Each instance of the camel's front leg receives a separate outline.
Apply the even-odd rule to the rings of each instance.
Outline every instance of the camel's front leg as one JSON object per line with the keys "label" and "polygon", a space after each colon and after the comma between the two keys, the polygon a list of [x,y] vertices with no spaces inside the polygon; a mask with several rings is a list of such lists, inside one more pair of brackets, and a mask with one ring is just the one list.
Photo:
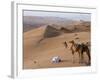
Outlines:
{"label": "camel's front leg", "polygon": [[81,54],[82,53],[78,52],[79,56],[79,65],[81,62]]}
{"label": "camel's front leg", "polygon": [[79,52],[79,63],[83,63],[84,61],[84,59],[83,52]]}
{"label": "camel's front leg", "polygon": [[81,63],[84,63],[84,59],[83,52],[81,54]]}
{"label": "camel's front leg", "polygon": [[74,54],[74,50],[72,50],[72,62],[75,63]]}
{"label": "camel's front leg", "polygon": [[73,53],[73,63],[75,63],[75,58]]}

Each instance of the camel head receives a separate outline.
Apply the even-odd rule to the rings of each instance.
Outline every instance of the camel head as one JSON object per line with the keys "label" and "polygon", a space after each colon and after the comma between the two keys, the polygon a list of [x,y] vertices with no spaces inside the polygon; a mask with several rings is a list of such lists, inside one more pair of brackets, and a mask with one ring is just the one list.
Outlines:
{"label": "camel head", "polygon": [[68,45],[66,41],[64,42],[63,43],[67,49]]}
{"label": "camel head", "polygon": [[74,44],[75,43],[74,40],[70,40],[72,41],[69,41],[69,43]]}

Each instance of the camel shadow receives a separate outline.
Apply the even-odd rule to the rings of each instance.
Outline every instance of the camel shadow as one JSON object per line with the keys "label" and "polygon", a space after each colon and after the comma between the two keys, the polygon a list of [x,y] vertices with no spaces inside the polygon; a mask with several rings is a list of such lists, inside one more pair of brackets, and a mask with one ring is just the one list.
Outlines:
{"label": "camel shadow", "polygon": [[89,62],[85,62],[83,63],[87,66],[91,66],[91,63]]}
{"label": "camel shadow", "polygon": [[72,60],[61,60],[61,62],[72,62]]}

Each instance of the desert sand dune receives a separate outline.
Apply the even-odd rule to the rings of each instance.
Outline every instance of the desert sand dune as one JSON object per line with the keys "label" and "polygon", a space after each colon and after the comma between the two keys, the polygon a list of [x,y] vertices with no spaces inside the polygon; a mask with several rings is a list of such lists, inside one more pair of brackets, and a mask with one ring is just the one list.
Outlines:
{"label": "desert sand dune", "polygon": [[[45,34],[46,25],[45,27],[41,27],[33,29],[23,33],[24,39],[23,49],[24,59],[23,58],[24,62],[23,67],[25,69],[32,69],[45,68],[49,68],[64,67],[68,67],[83,66],[87,66],[87,64],[83,63],[84,64],[79,64],[78,55],[79,54],[75,53],[75,63],[72,62],[72,55],[70,49],[69,50],[70,45],[68,42],[68,48],[65,48],[65,47],[63,43],[65,41],[67,42],[71,40],[75,40],[76,36],[77,37],[79,38],[81,42],[85,42],[90,41],[90,34],[89,30],[88,32],[84,32],[68,33],[64,33],[60,35],[54,37],[50,37],[44,38],[44,32]],[[60,57],[62,61],[60,62],[55,64],[51,62],[52,57],[55,57],[53,56],[58,56]],[[86,54],[84,54],[84,61],[87,62],[88,60],[88,58]],[[39,40],[40,40],[43,39],[40,43],[39,44]],[[77,34],[77,36],[74,35]]]}

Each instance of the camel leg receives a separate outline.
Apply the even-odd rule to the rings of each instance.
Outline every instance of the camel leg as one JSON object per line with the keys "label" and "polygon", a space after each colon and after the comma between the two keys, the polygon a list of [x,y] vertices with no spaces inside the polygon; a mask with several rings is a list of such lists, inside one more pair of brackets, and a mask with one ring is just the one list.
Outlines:
{"label": "camel leg", "polygon": [[72,49],[71,48],[73,58],[72,56],[72,61],[74,64],[74,50]]}
{"label": "camel leg", "polygon": [[83,52],[78,52],[79,54],[79,64],[82,63],[83,63]]}
{"label": "camel leg", "polygon": [[82,60],[84,60],[83,51],[81,54],[81,63],[85,62]]}
{"label": "camel leg", "polygon": [[74,54],[73,55],[73,63],[75,63]]}
{"label": "camel leg", "polygon": [[91,60],[90,51],[89,50],[86,52],[89,59],[89,64],[91,64]]}
{"label": "camel leg", "polygon": [[79,56],[79,65],[81,62],[81,56],[80,52],[78,52]]}

